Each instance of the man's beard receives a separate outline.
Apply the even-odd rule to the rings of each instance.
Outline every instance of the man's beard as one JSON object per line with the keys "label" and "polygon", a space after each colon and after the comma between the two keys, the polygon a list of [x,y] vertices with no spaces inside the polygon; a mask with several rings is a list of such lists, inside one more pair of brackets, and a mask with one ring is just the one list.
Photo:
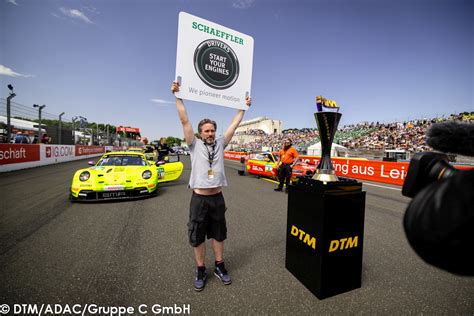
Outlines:
{"label": "man's beard", "polygon": [[215,138],[213,137],[208,137],[204,139],[205,143],[208,145],[213,145],[215,141]]}
{"label": "man's beard", "polygon": [[284,145],[284,149],[286,150],[290,148],[292,146],[290,145]]}

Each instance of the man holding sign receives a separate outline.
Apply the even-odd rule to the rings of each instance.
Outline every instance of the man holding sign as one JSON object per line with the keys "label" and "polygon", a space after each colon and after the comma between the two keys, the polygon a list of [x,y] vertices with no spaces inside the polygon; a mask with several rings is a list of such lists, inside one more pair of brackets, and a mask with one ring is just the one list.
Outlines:
{"label": "man holding sign", "polygon": [[[189,146],[192,166],[189,186],[193,191],[190,206],[190,213],[188,225],[189,242],[193,248],[197,267],[194,285],[196,291],[201,291],[205,286],[207,278],[205,263],[205,238],[212,239],[212,246],[215,258],[215,265],[214,274],[226,285],[231,284],[231,279],[225,267],[223,258],[224,244],[227,234],[225,215],[226,208],[224,198],[222,194],[222,187],[227,185],[224,169],[224,149],[231,140],[244,115],[245,110],[239,110],[222,137],[216,139],[216,122],[209,119],[204,119],[199,122],[198,127],[199,138],[196,138],[182,99],[176,96],[176,105],[179,117],[182,124],[186,143]],[[173,93],[178,93],[180,89],[179,83],[175,81],[170,88]],[[251,105],[251,98],[247,96],[245,104],[247,108]]]}

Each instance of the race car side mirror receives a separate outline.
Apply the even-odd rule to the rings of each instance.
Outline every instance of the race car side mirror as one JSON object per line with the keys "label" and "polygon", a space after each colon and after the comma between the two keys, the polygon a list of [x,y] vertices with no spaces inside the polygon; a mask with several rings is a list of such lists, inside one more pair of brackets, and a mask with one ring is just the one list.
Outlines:
{"label": "race car side mirror", "polygon": [[94,166],[95,164],[95,162],[93,161],[88,161],[88,165]]}

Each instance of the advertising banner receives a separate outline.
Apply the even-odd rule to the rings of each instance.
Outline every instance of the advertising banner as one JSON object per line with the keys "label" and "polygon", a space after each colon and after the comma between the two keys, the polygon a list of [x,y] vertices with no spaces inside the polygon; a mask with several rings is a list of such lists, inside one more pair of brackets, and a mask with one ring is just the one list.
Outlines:
{"label": "advertising banner", "polygon": [[[402,186],[407,174],[409,163],[407,162],[392,162],[369,160],[362,158],[331,158],[337,176],[345,177],[384,183],[398,185]],[[318,165],[321,157],[315,156],[299,156],[301,162],[302,161],[311,164]],[[245,153],[241,152],[225,152],[224,157],[231,160],[239,160],[241,156],[245,156]],[[455,165],[454,167],[460,169],[470,169],[473,167]]]}
{"label": "advertising banner", "polygon": [[225,159],[236,160],[240,160],[241,157],[246,155],[242,152],[224,152],[224,157]]}
{"label": "advertising banner", "polygon": [[86,146],[76,145],[75,148],[75,155],[78,156],[83,156],[92,155],[101,154],[105,153],[105,147],[101,146]]}
{"label": "advertising banner", "polygon": [[73,145],[44,145],[41,150],[42,154],[41,155],[41,159],[45,161],[49,161],[51,160],[55,162],[67,161],[76,159],[75,158],[75,146]]}
{"label": "advertising banner", "polygon": [[140,132],[139,128],[129,127],[118,126],[116,129],[117,134],[118,133],[123,132],[140,133]]}
{"label": "advertising banner", "polygon": [[[391,184],[402,185],[406,177],[409,163],[407,162],[389,162],[360,159],[336,158],[331,158],[337,176],[367,180]],[[320,159],[319,157],[305,156],[300,156],[300,160],[318,165]]]}
{"label": "advertising banner", "polygon": [[40,161],[40,145],[32,144],[0,144],[0,165],[21,163],[26,162]]}
{"label": "advertising banner", "polygon": [[180,12],[179,17],[176,66],[176,79],[180,82],[181,88],[175,95],[179,98],[212,104],[246,110],[245,99],[250,94],[253,59],[253,50],[254,42],[252,37],[212,22],[184,12]]}

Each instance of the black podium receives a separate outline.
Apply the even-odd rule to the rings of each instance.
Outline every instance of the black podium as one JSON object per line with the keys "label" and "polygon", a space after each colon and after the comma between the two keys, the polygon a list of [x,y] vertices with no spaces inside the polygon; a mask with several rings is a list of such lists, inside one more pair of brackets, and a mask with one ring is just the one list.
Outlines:
{"label": "black podium", "polygon": [[339,178],[339,181],[325,183],[312,179],[300,178],[297,184],[289,187],[287,226],[286,251],[286,268],[315,295],[320,299],[326,298],[361,287],[361,278],[364,230],[365,204],[365,194],[362,190],[362,184],[353,179]]}

